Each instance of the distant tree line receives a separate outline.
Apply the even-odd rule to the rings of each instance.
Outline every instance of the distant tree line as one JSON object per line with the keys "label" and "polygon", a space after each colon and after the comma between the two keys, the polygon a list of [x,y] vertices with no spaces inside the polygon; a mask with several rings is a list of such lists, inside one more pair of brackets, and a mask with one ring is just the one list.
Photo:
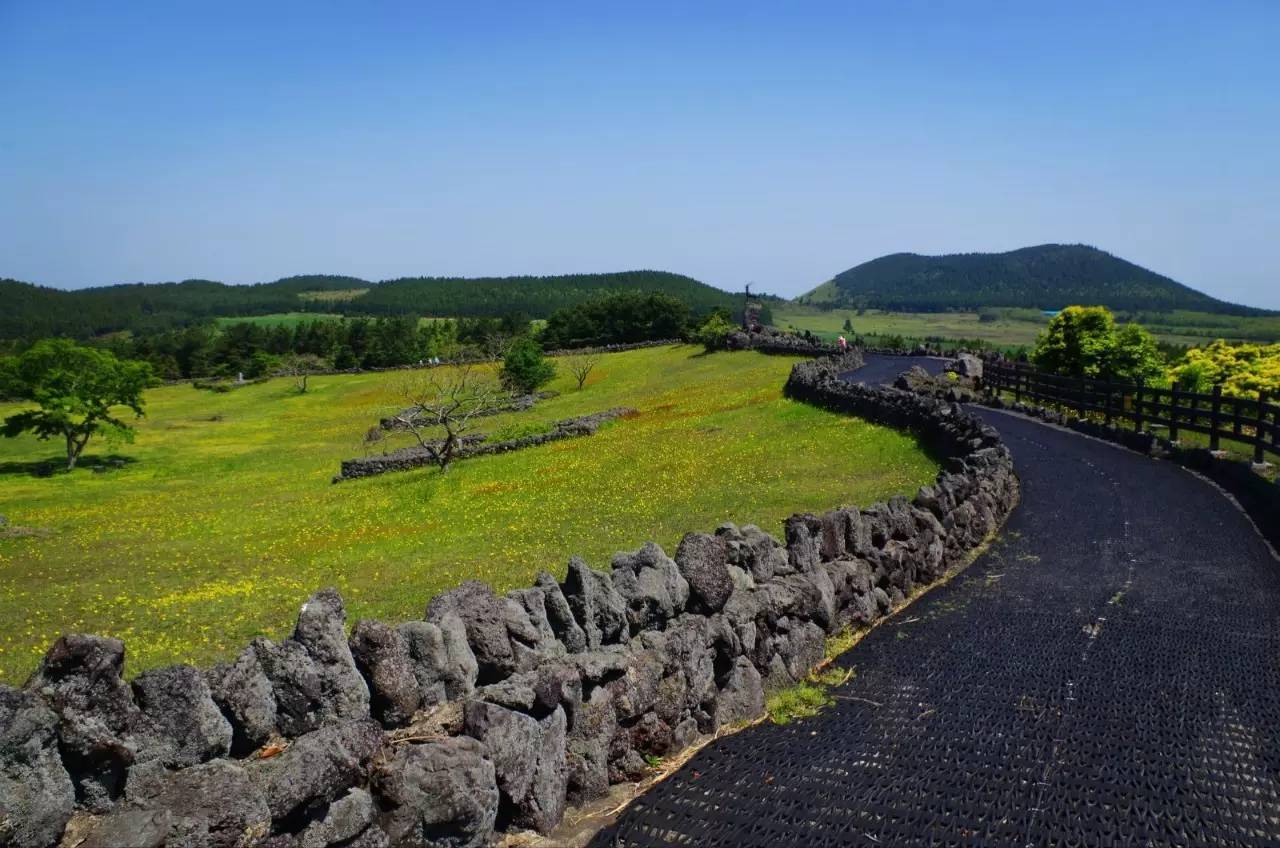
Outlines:
{"label": "distant tree line", "polygon": [[[693,338],[711,314],[729,321],[729,310],[722,307],[700,313],[680,298],[658,292],[622,292],[609,294],[555,311],[539,329],[527,314],[513,313],[492,317],[421,320],[414,316],[332,318],[324,317],[292,323],[267,324],[251,321],[216,322],[208,320],[191,326],[115,333],[90,339],[87,343],[125,360],[142,361],[161,379],[188,379],[289,374],[305,387],[304,371],[331,368],[342,370],[410,365],[438,357],[442,359],[502,357],[518,339],[529,339],[544,350],[590,347],[676,338]],[[30,342],[11,342],[0,347],[16,354],[30,347]]]}
{"label": "distant tree line", "polygon": [[617,273],[505,278],[407,278],[375,283],[351,277],[317,275],[285,278],[271,283],[243,286],[200,280],[178,283],[121,285],[68,291],[36,286],[14,280],[0,280],[0,340],[28,340],[56,336],[84,339],[119,331],[148,334],[202,324],[214,318],[259,316],[283,312],[335,313],[351,317],[404,317],[497,318],[518,313],[542,320],[557,311],[622,292],[656,292],[680,299],[697,315],[721,308],[737,314],[742,298],[679,274],[654,271]]}
{"label": "distant tree line", "polygon": [[436,357],[496,355],[500,341],[530,334],[529,318],[513,315],[489,319],[464,319],[423,322],[411,317],[322,319],[293,324],[264,325],[247,321],[218,325],[206,324],[175,330],[114,336],[93,342],[123,359],[147,361],[159,377],[166,379],[233,376],[258,377],[278,372],[294,356],[308,357],[319,366],[340,369],[371,368],[408,365]]}

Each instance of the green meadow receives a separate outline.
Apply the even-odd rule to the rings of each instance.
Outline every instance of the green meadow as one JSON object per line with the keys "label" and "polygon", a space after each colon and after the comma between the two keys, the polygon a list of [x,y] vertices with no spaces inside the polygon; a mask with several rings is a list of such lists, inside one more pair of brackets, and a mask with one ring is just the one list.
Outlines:
{"label": "green meadow", "polygon": [[[867,309],[861,316],[853,309],[823,309],[796,303],[773,304],[774,323],[779,327],[810,331],[822,337],[832,339],[844,332],[844,321],[849,320],[855,334],[866,336],[901,336],[907,339],[981,339],[1001,348],[1034,347],[1038,334],[1048,325],[1049,318],[1034,309],[995,308],[985,311],[996,320],[981,321],[978,312],[907,313]],[[1183,310],[1163,313],[1151,312],[1130,316],[1163,341],[1184,346],[1202,346],[1215,339],[1270,342],[1280,340],[1280,316],[1233,316]]]}
{"label": "green meadow", "polygon": [[340,320],[344,317],[338,314],[317,312],[283,312],[254,316],[232,317],[225,317],[217,319],[217,324],[224,327],[235,323],[249,323],[267,327],[276,326],[282,326],[293,327],[299,324],[322,320]]}
{"label": "green meadow", "polygon": [[[907,494],[934,477],[938,465],[908,435],[783,399],[780,389],[794,360],[749,353],[706,355],[693,346],[672,346],[604,356],[580,392],[565,373],[549,387],[562,393],[527,412],[487,418],[479,429],[493,433],[617,406],[635,407],[639,414],[607,425],[597,435],[458,463],[446,474],[427,469],[331,484],[341,459],[362,454],[364,435],[379,417],[404,406],[397,392],[413,371],[313,377],[306,395],[281,378],[219,394],[179,385],[150,390],[134,444],[92,443],[81,468],[69,474],[35,477],[32,463],[57,457],[57,445],[32,438],[0,439],[0,511],[10,522],[0,534],[0,621],[0,681],[21,682],[53,640],[63,632],[95,632],[126,640],[128,673],[173,662],[206,663],[231,656],[253,636],[288,634],[300,603],[315,589],[332,584],[344,594],[351,618],[419,618],[431,596],[471,577],[488,581],[501,591],[528,584],[541,568],[561,575],[572,553],[605,568],[611,554],[653,539],[669,550],[686,530],[709,531],[722,521],[753,522],[777,534],[786,515]],[[128,459],[124,467],[95,472],[92,467],[113,453]]]}

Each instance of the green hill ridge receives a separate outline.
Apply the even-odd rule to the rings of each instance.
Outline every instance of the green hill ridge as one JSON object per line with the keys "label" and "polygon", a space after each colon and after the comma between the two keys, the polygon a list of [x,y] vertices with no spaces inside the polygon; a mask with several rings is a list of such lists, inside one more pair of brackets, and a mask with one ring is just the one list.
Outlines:
{"label": "green hill ridge", "polygon": [[982,307],[1011,307],[1058,309],[1071,304],[1104,305],[1116,310],[1172,311],[1187,310],[1234,315],[1266,315],[1269,311],[1225,302],[1089,245],[1046,244],[1000,253],[974,253],[934,256],[905,253],[887,255],[846,270],[799,298],[800,303],[826,307],[865,307],[904,311],[975,310]]}
{"label": "green hill ridge", "polygon": [[663,271],[642,270],[611,273],[472,278],[416,277],[373,282],[354,277],[325,275],[300,275],[252,285],[230,285],[204,279],[173,283],[116,285],[72,290],[55,289],[9,279],[0,280],[0,340],[58,335],[82,338],[123,330],[142,331],[166,329],[218,317],[245,317],[297,311],[368,316],[411,315],[446,317],[495,317],[518,312],[533,318],[544,318],[557,309],[617,291],[661,292],[681,298],[699,315],[721,306],[735,311],[741,309],[741,297],[683,275]]}

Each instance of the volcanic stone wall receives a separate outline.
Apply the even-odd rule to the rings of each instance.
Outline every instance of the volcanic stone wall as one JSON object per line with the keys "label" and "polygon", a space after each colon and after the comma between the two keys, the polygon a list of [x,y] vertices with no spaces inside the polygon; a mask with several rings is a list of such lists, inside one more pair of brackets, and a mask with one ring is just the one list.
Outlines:
{"label": "volcanic stone wall", "polygon": [[[615,407],[604,411],[557,421],[548,432],[528,435],[513,439],[491,442],[479,434],[464,435],[453,457],[457,460],[484,455],[510,452],[566,439],[594,435],[602,424],[618,418],[636,414],[636,410],[628,407]],[[433,451],[419,446],[412,446],[381,455],[342,460],[339,474],[334,477],[334,482],[433,465],[437,462]],[[428,443],[437,450],[441,442]]]}
{"label": "volcanic stone wall", "polygon": [[1009,455],[994,431],[951,404],[899,391],[850,385],[836,377],[850,362],[836,358],[796,365],[785,388],[792,397],[915,431],[947,456],[945,469],[913,498],[794,516],[785,522],[785,541],[751,525],[685,535],[672,556],[654,543],[615,556],[607,573],[572,558],[563,581],[544,571],[530,588],[497,595],[484,583],[469,582],[430,601],[422,619],[398,624],[359,620],[348,635],[342,598],[324,589],[303,604],[292,636],[280,642],[257,638],[231,662],[205,670],[175,665],[123,680],[124,644],[114,639],[74,634],[58,639],[24,688],[0,687],[0,844],[44,848],[64,840],[81,848],[126,845],[270,846],[274,848],[488,845],[503,831],[552,829],[570,806],[601,797],[612,784],[642,777],[648,756],[669,755],[718,729],[762,714],[766,690],[799,681],[823,659],[825,638],[845,627],[867,627],[958,564],[1000,524],[1019,494]]}

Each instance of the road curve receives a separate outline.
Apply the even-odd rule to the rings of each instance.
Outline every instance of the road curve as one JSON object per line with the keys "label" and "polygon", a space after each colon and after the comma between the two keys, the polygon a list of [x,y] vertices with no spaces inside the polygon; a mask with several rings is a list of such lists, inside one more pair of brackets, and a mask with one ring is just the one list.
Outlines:
{"label": "road curve", "polygon": [[1243,514],[1213,486],[1176,466],[1011,414],[982,410],[977,413],[999,429],[1013,453],[1023,497],[997,542],[968,569],[877,628],[838,662],[856,672],[824,714],[786,726],[765,724],[718,741],[635,802],[593,845],[804,846],[1272,846],[1280,844],[1280,563]]}

